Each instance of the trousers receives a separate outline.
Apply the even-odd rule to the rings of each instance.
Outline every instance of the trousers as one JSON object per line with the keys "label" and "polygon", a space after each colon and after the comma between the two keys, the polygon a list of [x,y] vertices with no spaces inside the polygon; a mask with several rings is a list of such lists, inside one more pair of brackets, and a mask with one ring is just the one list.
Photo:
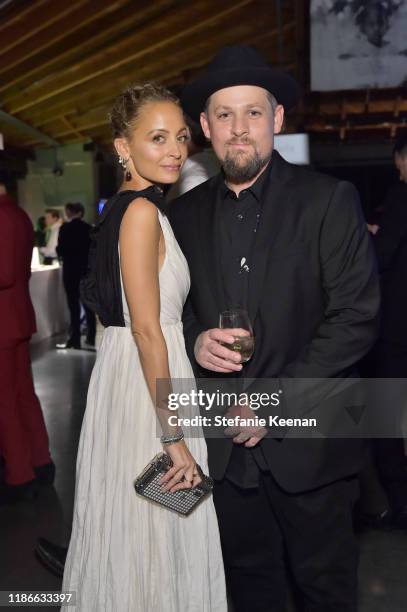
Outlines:
{"label": "trousers", "polygon": [[12,485],[22,484],[35,478],[34,468],[47,464],[51,461],[47,432],[40,403],[34,389],[29,351],[29,339],[11,341],[0,347],[0,453],[4,459],[5,467],[4,474],[6,483]]}

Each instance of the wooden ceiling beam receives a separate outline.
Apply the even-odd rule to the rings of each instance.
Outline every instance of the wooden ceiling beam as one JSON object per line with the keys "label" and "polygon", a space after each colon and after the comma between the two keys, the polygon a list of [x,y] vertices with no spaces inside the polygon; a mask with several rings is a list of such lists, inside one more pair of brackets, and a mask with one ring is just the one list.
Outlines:
{"label": "wooden ceiling beam", "polygon": [[[116,95],[128,85],[130,81],[127,75],[119,79],[115,79],[115,86],[110,92],[106,91],[103,96],[98,96],[90,110],[87,109],[88,104],[79,100],[76,109],[69,113],[70,119],[76,124],[77,122],[79,126],[91,124],[98,120],[94,118],[95,114],[102,115],[106,118]],[[152,80],[159,82],[171,88],[176,85],[181,86],[186,83],[184,72],[180,72],[178,67],[171,71],[167,70],[160,75],[156,73],[153,78],[138,78],[133,82],[142,82]],[[33,124],[39,127],[47,126],[47,130],[50,124],[61,119],[61,112],[56,109],[49,117],[42,117]],[[191,76],[203,69],[208,62],[206,61],[189,67],[185,72]],[[292,71],[295,67],[295,63],[285,64],[284,68]]]}
{"label": "wooden ceiling beam", "polygon": [[[9,87],[16,78],[16,66],[28,60],[35,60],[41,51],[46,50],[51,60],[55,61],[56,57],[51,47],[62,40],[66,47],[70,34],[84,29],[102,17],[107,16],[107,21],[99,26],[103,27],[115,18],[114,13],[124,5],[128,4],[129,0],[117,0],[113,2],[109,0],[88,0],[85,5],[80,5],[74,11],[62,16],[58,23],[39,32],[36,36],[18,43],[14,48],[2,53],[1,60],[0,73],[6,73],[1,82]],[[86,35],[90,35],[94,32],[88,28],[88,32],[84,31],[82,41],[78,38],[73,44],[86,41]],[[23,75],[27,75],[25,63],[20,69]],[[46,53],[41,55],[46,58]],[[118,19],[122,19],[121,13]],[[69,49],[73,48],[69,44]]]}
{"label": "wooden ceiling beam", "polygon": [[49,2],[44,10],[44,2],[40,1],[35,5],[37,10],[30,15],[28,20],[24,19],[5,29],[1,36],[0,61],[2,61],[1,56],[21,43],[37,35],[38,33],[55,24],[65,16],[75,11],[79,7],[84,5],[88,0],[72,0],[68,3],[64,5],[59,2]]}
{"label": "wooden ceiling beam", "polygon": [[[10,64],[0,67],[0,91],[6,96],[20,93],[22,88],[27,87],[34,81],[40,80],[88,55],[103,44],[112,44],[112,38],[132,28],[140,27],[148,20],[162,14],[170,6],[174,5],[174,0],[155,0],[153,4],[148,0],[144,0],[139,5],[139,11],[129,12],[127,4],[112,14],[100,14],[96,22],[93,20],[86,24],[82,22],[79,29],[75,31],[71,30],[70,34],[61,39],[58,44],[53,43],[42,50],[37,45],[35,53],[25,60],[23,66],[16,72],[15,65],[11,69]],[[110,0],[105,0],[110,6],[114,6]]]}
{"label": "wooden ceiling beam", "polygon": [[361,125],[348,123],[344,126],[339,124],[331,124],[327,125],[323,123],[314,123],[306,124],[305,128],[307,132],[332,132],[344,130],[348,132],[351,131],[360,131],[383,130],[388,130],[392,126],[398,129],[404,127],[405,129],[406,124],[402,122],[395,122],[391,123],[385,122],[381,124],[374,123]]}
{"label": "wooden ceiling beam", "polygon": [[27,2],[27,6],[22,7],[18,6],[13,10],[5,15],[1,15],[0,26],[0,32],[7,29],[14,25],[22,22],[27,16],[30,17],[33,12],[37,11],[38,8],[46,4],[50,0],[32,0],[29,2]]}
{"label": "wooden ceiling beam", "polygon": [[63,121],[66,125],[68,129],[68,132],[66,133],[73,133],[79,137],[80,138],[84,138],[84,135],[74,126],[72,124],[68,119],[67,117],[63,117],[62,119]]}
{"label": "wooden ceiling beam", "polygon": [[[347,100],[343,108],[340,103],[327,103],[321,102],[319,109],[320,115],[325,116],[340,115],[343,119],[350,115],[355,116],[360,115],[364,115],[368,116],[377,113],[387,113],[390,115],[394,115],[394,98],[389,98],[388,100],[372,101],[370,103],[368,112],[366,112],[364,102],[354,102]],[[402,100],[400,96],[400,101],[398,107],[398,112],[407,111],[407,100]],[[311,107],[309,107],[309,112],[311,112]]]}
{"label": "wooden ceiling beam", "polygon": [[[267,22],[256,26],[256,34],[247,19],[243,19],[235,29],[231,28],[227,29],[220,39],[218,32],[201,37],[201,42],[195,44],[192,35],[188,55],[185,55],[184,46],[173,45],[174,49],[160,51],[150,54],[148,63],[139,68],[136,64],[131,72],[126,65],[119,70],[108,81],[103,75],[94,79],[86,88],[80,87],[72,91],[61,94],[50,103],[21,112],[20,117],[36,126],[43,125],[63,115],[82,114],[87,111],[111,101],[128,83],[150,79],[159,80],[164,69],[167,65],[171,73],[171,83],[175,82],[177,78],[196,66],[204,66],[213,56],[219,47],[225,44],[231,44],[239,41],[257,45],[262,51],[273,44],[275,34]],[[292,26],[286,25],[285,30],[287,37],[292,30]],[[188,40],[184,44],[188,49]]]}
{"label": "wooden ceiling beam", "polygon": [[[84,85],[96,77],[102,75],[108,75],[121,66],[145,59],[151,52],[164,48],[174,42],[181,45],[183,39],[189,35],[198,33],[207,27],[214,26],[221,20],[225,18],[229,19],[243,8],[250,4],[252,0],[223,0],[221,11],[214,11],[212,5],[208,6],[207,0],[196,0],[194,7],[194,21],[191,25],[191,14],[187,7],[183,9],[177,9],[168,14],[165,22],[157,21],[136,35],[128,39],[81,62],[64,70],[63,74],[58,75],[49,82],[36,84],[26,89],[22,95],[12,101],[4,97],[4,102],[10,114],[15,114],[32,107],[72,88]],[[168,36],[173,26],[175,33]]]}
{"label": "wooden ceiling beam", "polygon": [[[48,126],[48,131],[56,138],[61,139],[65,138],[69,134],[76,133],[79,129],[81,133],[85,131],[92,130],[95,128],[98,128],[102,126],[108,126],[108,113],[110,109],[110,105],[106,105],[103,109],[100,109],[100,115],[99,119],[96,118],[92,121],[87,121],[82,118],[78,121],[71,125],[69,129],[62,130],[58,130],[54,131],[52,127]],[[296,64],[292,63],[285,66],[286,69],[294,69]],[[165,84],[165,80],[161,81]]]}
{"label": "wooden ceiling beam", "polygon": [[375,115],[361,116],[359,117],[355,116],[351,118],[349,116],[344,123],[339,115],[325,120],[319,116],[314,115],[304,117],[304,124],[306,128],[315,129],[315,128],[327,130],[337,130],[344,127],[347,129],[371,129],[375,126],[380,129],[389,127],[392,125],[399,125],[406,124],[407,115],[402,115],[396,119],[393,117],[381,114],[373,114]]}

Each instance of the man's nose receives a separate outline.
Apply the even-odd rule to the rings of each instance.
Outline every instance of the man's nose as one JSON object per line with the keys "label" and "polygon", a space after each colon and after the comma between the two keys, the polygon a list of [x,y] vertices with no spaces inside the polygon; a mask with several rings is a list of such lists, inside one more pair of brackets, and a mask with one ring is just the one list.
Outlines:
{"label": "man's nose", "polygon": [[242,116],[236,116],[233,122],[232,129],[232,130],[235,135],[240,136],[248,133],[248,123],[246,118]]}

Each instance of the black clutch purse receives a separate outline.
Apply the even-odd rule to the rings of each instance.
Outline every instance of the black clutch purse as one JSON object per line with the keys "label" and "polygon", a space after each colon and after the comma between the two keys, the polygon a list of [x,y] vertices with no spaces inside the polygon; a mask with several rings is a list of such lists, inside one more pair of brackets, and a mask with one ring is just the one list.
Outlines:
{"label": "black clutch purse", "polygon": [[213,480],[202,472],[201,468],[197,465],[198,473],[202,480],[200,484],[190,489],[186,489],[173,492],[162,490],[159,482],[161,478],[172,465],[172,461],[168,454],[163,452],[156,455],[148,465],[144,469],[134,482],[134,486],[137,494],[147,499],[181,515],[187,516],[212,492],[213,486]]}

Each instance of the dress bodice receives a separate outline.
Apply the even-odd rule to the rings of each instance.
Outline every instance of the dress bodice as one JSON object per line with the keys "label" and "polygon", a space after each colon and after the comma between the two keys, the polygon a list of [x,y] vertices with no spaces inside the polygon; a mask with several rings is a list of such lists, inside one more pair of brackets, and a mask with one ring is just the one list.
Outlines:
{"label": "dress bodice", "polygon": [[[165,244],[165,257],[159,275],[160,297],[160,321],[162,325],[169,325],[181,322],[183,307],[189,291],[190,285],[190,279],[188,266],[185,258],[177,242],[168,219],[159,209],[158,211],[158,217],[163,232]],[[129,310],[122,283],[122,291],[123,311],[126,328],[130,326],[130,317]]]}

